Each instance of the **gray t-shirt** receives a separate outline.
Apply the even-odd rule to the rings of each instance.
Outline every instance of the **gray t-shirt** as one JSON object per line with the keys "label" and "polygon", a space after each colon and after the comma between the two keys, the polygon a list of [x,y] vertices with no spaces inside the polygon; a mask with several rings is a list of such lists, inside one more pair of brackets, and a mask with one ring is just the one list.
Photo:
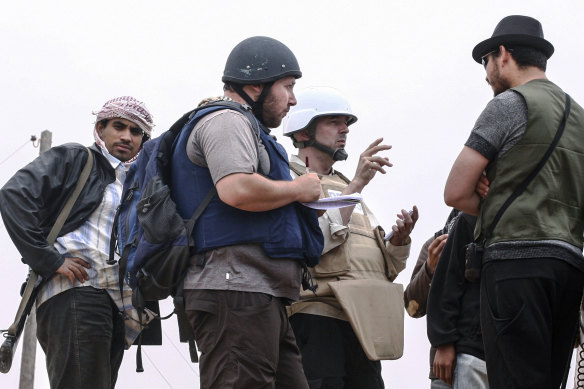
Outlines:
{"label": "gray t-shirt", "polygon": [[477,120],[469,138],[465,145],[477,151],[490,161],[493,161],[501,156],[519,141],[525,132],[527,121],[527,105],[522,95],[512,90],[508,90],[496,96],[496,97],[489,102]]}
{"label": "gray t-shirt", "polygon": [[[301,267],[296,259],[273,259],[269,258],[260,244],[226,246],[193,256],[185,281],[185,289],[203,289],[240,291],[265,293],[273,296],[296,300],[299,296],[301,277]],[[231,174],[240,173],[252,174],[258,171],[258,165],[269,172],[269,158],[267,152],[252,129],[251,125],[245,116],[233,110],[226,109],[211,113],[200,120],[191,133],[187,147],[187,154],[190,160],[200,166],[208,167],[214,183]],[[196,266],[197,262],[205,263],[204,267]]]}
{"label": "gray t-shirt", "polygon": [[[209,168],[214,184],[227,175],[237,173],[259,173],[265,175],[269,173],[270,164],[268,155],[264,145],[253,131],[247,118],[239,112],[228,109],[223,109],[207,115],[200,120],[191,133],[187,145],[187,155],[192,162],[200,166]],[[261,165],[261,170],[257,168]]]}
{"label": "gray t-shirt", "polygon": [[[510,89],[498,95],[489,102],[477,120],[473,129],[465,145],[477,151],[491,162],[499,158],[521,140],[527,126],[528,108],[522,94]],[[493,259],[545,257],[551,257],[565,260],[575,266],[584,270],[584,266],[581,259],[582,255],[580,249],[566,242],[557,240],[548,240],[544,241],[513,241],[501,242],[490,245],[485,253],[485,259]],[[515,201],[521,201],[520,195]]]}

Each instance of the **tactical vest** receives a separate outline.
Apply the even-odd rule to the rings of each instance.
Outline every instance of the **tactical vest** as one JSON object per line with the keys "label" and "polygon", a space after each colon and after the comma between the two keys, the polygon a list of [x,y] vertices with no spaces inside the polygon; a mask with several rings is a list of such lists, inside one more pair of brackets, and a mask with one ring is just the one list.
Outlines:
{"label": "tactical vest", "polygon": [[[232,207],[221,201],[217,194],[211,201],[197,222],[193,233],[198,253],[226,246],[242,244],[261,244],[269,258],[293,258],[305,262],[309,267],[317,264],[324,244],[316,213],[312,210],[296,202],[273,210],[262,212],[249,212]],[[179,212],[183,218],[190,218],[199,204],[214,184],[208,169],[192,163],[186,153],[187,140],[196,123],[189,122],[182,131],[173,155],[171,167],[172,171],[172,192]],[[270,161],[269,179],[291,181],[287,155],[284,148],[270,136],[268,130],[260,126],[259,136],[267,151]]]}
{"label": "tactical vest", "polygon": [[[571,111],[562,138],[547,162],[535,178],[526,189],[507,209],[500,220],[487,244],[509,241],[519,241],[562,240],[582,249],[584,197],[584,110],[572,100]],[[486,232],[499,209],[516,188],[534,168],[541,159],[555,135],[564,115],[565,103],[565,93],[550,81],[541,79],[529,82],[513,89],[523,96],[527,104],[528,113],[526,130],[521,140],[498,159],[489,164],[486,170],[487,176],[491,184],[488,195],[482,203],[474,237],[482,241]]]}
{"label": "tactical vest", "polygon": [[[331,317],[349,322],[367,357],[371,360],[397,359],[403,355],[404,339],[404,313],[403,288],[401,284],[391,282],[398,275],[386,248],[383,238],[385,234],[379,226],[372,227],[369,219],[370,211],[362,201],[355,207],[348,225],[349,233],[347,241],[322,255],[320,264],[309,269],[318,286],[316,293],[301,291],[300,301],[293,304],[288,308],[289,315],[297,312]],[[331,197],[340,194],[347,186],[350,181],[338,172],[333,175],[320,176],[324,196]],[[290,168],[298,175],[302,175],[307,169],[296,163],[291,163]]]}
{"label": "tactical vest", "polygon": [[[384,232],[379,226],[372,227],[369,219],[370,209],[362,202],[355,207],[348,225],[349,235],[345,242],[322,255],[319,265],[309,268],[311,274],[318,284],[318,288],[316,292],[318,296],[332,296],[333,294],[327,284],[328,281],[363,279],[395,280],[397,272],[389,257],[383,240]],[[338,171],[333,175],[319,175],[324,197],[331,197],[338,196],[347,186],[350,181]],[[289,167],[298,175],[304,174],[306,168],[296,163],[292,162]],[[300,297],[314,297],[313,293],[309,291],[302,291]]]}

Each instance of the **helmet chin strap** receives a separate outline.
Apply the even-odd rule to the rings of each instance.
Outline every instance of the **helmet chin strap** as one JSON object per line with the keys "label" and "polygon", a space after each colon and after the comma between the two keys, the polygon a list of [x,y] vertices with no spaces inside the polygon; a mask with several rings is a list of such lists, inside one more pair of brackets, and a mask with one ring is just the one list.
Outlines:
{"label": "helmet chin strap", "polygon": [[348,157],[348,153],[343,148],[334,149],[321,144],[322,143],[317,142],[314,138],[306,142],[299,142],[293,141],[295,147],[300,148],[310,147],[311,146],[331,156],[334,161],[345,161]]}
{"label": "helmet chin strap", "polygon": [[252,109],[252,111],[258,120],[264,125],[263,110],[263,105],[265,98],[269,92],[274,82],[269,82],[264,84],[264,87],[257,100],[255,102],[243,89],[243,85],[239,84],[232,83],[231,85],[234,90],[243,98]]}
{"label": "helmet chin strap", "polygon": [[239,95],[245,100],[247,104],[251,107],[253,106],[255,102],[251,98],[243,89],[243,85],[234,83],[229,84],[236,92]]}

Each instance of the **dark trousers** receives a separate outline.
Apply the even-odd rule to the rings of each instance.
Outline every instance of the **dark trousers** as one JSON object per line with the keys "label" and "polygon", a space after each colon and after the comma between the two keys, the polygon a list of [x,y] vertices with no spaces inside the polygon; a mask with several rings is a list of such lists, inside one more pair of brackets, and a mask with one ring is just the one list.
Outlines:
{"label": "dark trousers", "polygon": [[308,389],[302,366],[301,357],[292,332],[282,300],[263,293],[215,290],[184,290],[187,317],[193,328],[197,345],[201,354],[199,364],[201,389],[251,388],[256,389]]}
{"label": "dark trousers", "polygon": [[584,283],[584,274],[564,261],[546,258],[537,259],[513,259],[488,262],[483,266],[481,282],[481,322],[490,389],[508,388],[551,389],[559,388],[572,353]]}
{"label": "dark trousers", "polygon": [[79,287],[70,289],[51,298],[42,304],[37,311],[37,338],[46,355],[46,362],[50,383],[52,389],[109,389],[114,388],[124,351],[124,322],[117,308],[105,290],[99,290],[92,287]]}
{"label": "dark trousers", "polygon": [[349,322],[323,316],[297,313],[290,317],[298,345],[301,351],[304,369],[311,389],[383,389],[384,385],[381,373],[381,361],[372,361],[367,358]]}

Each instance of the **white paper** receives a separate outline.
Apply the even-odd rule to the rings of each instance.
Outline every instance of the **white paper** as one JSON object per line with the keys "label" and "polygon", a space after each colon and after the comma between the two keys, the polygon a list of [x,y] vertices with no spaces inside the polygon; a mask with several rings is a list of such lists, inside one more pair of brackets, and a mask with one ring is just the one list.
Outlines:
{"label": "white paper", "polygon": [[334,208],[341,208],[355,205],[360,203],[362,197],[358,192],[353,194],[322,198],[315,202],[301,203],[304,205],[311,208],[315,209],[324,210]]}

